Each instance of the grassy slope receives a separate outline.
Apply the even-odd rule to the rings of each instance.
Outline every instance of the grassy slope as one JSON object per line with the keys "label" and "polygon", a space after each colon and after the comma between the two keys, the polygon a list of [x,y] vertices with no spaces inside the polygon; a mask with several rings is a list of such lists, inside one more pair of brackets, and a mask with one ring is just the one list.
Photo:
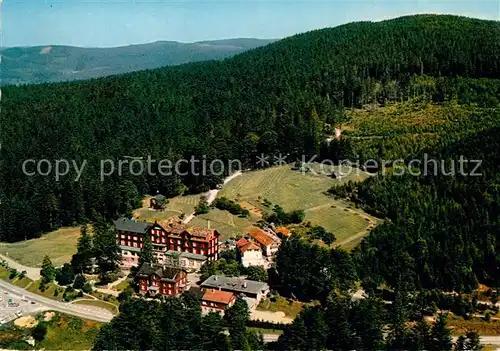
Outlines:
{"label": "grassy slope", "polygon": [[[271,210],[263,204],[264,199],[281,206],[287,211],[298,209],[304,210],[306,214],[305,221],[310,221],[314,225],[321,225],[336,235],[339,243],[354,235],[364,232],[368,227],[368,223],[361,214],[348,211],[345,203],[334,200],[323,193],[335,184],[352,180],[361,180],[367,177],[365,173],[360,171],[345,177],[341,180],[334,179],[319,173],[320,169],[319,165],[312,166],[317,175],[312,172],[304,173],[292,170],[290,165],[286,165],[253,172],[248,172],[228,183],[218,195],[232,199],[240,203],[246,202],[266,212]],[[331,171],[331,167],[325,165],[325,172]]]}
{"label": "grassy slope", "polygon": [[80,232],[80,227],[72,227],[70,228],[63,228],[53,232],[44,235],[40,238],[16,243],[0,243],[0,254],[7,254],[12,259],[24,265],[32,267],[41,267],[44,255],[49,255],[54,265],[58,266],[70,261],[73,254],[76,253],[76,245]]}
{"label": "grassy slope", "polygon": [[178,216],[182,214],[188,215],[194,212],[194,207],[199,203],[200,199],[200,195],[187,195],[185,196],[178,196],[174,198],[169,199],[169,202],[164,211],[154,211],[149,209],[150,197],[146,197],[143,201],[142,207],[136,210],[133,215],[137,220],[153,222],[156,220],[160,221],[172,217]]}

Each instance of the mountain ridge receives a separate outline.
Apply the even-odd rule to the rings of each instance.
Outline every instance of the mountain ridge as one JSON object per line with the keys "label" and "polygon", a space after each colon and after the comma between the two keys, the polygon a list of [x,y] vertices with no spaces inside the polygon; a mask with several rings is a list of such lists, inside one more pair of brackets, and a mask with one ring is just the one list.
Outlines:
{"label": "mountain ridge", "polygon": [[200,61],[225,59],[248,50],[274,42],[275,39],[237,38],[226,39],[185,43],[174,41],[158,41],[150,43],[105,48],[62,45],[43,45],[23,47],[12,47],[1,50],[3,60],[1,81],[2,85],[54,82],[73,80],[80,80],[161,67]]}

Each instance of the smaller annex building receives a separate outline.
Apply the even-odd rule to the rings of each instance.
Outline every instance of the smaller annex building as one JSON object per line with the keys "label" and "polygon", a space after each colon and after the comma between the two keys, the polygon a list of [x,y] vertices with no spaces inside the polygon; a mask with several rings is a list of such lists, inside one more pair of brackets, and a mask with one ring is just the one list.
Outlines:
{"label": "smaller annex building", "polygon": [[223,291],[230,292],[237,296],[243,296],[254,300],[258,303],[268,295],[269,291],[269,286],[267,283],[233,277],[229,277],[217,275],[212,275],[201,284],[201,287],[207,289],[213,289]]}
{"label": "smaller annex building", "polygon": [[141,266],[136,276],[139,283],[139,290],[140,294],[145,295],[154,296],[158,295],[177,296],[186,290],[187,284],[187,274],[185,270],[180,268],[157,265],[153,265],[148,263],[143,263]]}
{"label": "smaller annex building", "polygon": [[213,289],[205,289],[205,290],[201,299],[201,306],[203,314],[207,314],[211,312],[215,312],[221,314],[219,315],[224,315],[226,308],[230,308],[236,300],[236,296],[231,292]]}

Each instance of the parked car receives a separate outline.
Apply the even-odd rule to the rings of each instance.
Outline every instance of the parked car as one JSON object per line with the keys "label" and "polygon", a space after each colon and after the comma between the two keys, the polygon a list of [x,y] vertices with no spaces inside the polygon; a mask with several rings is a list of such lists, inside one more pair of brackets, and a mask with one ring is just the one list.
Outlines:
{"label": "parked car", "polygon": [[21,317],[23,314],[21,310],[20,310],[16,312],[15,311],[15,315],[18,317]]}

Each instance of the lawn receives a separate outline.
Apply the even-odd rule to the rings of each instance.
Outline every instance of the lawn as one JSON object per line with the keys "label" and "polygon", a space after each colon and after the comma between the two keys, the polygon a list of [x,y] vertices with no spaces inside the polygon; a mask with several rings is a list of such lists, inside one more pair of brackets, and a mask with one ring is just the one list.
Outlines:
{"label": "lawn", "polygon": [[[43,292],[39,289],[40,285],[40,281],[35,282],[29,286],[27,290],[31,292],[54,300],[61,301],[62,301],[62,299],[65,288],[61,287],[59,287],[53,283],[47,283],[46,288]],[[55,290],[58,289],[58,292],[56,297],[55,295]]]}
{"label": "lawn", "polygon": [[30,278],[26,277],[16,277],[13,279],[9,279],[10,274],[9,270],[2,266],[0,266],[0,279],[3,280],[8,281],[13,284],[22,288],[26,288],[29,284],[33,282]]}
{"label": "lawn", "polygon": [[300,302],[296,301],[290,301],[285,298],[279,295],[274,301],[269,300],[271,299],[266,299],[258,305],[257,310],[267,311],[272,312],[283,312],[287,316],[292,318],[296,318],[298,314],[303,310],[304,304]]}
{"label": "lawn", "polygon": [[190,225],[197,227],[209,227],[215,229],[222,235],[222,238],[234,237],[238,235],[242,235],[246,233],[250,227],[251,227],[258,221],[258,217],[252,215],[248,218],[241,218],[232,214],[227,211],[223,211],[218,209],[211,209],[209,213],[197,216],[190,222]]}
{"label": "lawn", "polygon": [[118,312],[118,308],[117,305],[110,302],[108,302],[100,300],[92,300],[88,299],[90,300],[77,300],[72,303],[74,304],[89,305],[103,308],[108,310],[115,314],[119,313]]}
{"label": "lawn", "polygon": [[46,336],[44,340],[36,345],[37,349],[56,350],[90,350],[102,324],[97,322],[82,319],[57,313],[53,320],[50,321],[48,327]]}
{"label": "lawn", "polygon": [[[355,243],[357,244],[371,224],[376,223],[376,219],[359,210],[351,211],[347,203],[335,200],[323,193],[335,184],[341,184],[349,180],[361,181],[370,175],[354,168],[349,175],[349,169],[330,166],[322,166],[316,163],[310,165],[311,171],[305,173],[295,170],[289,165],[274,167],[264,170],[246,172],[225,185],[219,194],[219,198],[223,196],[242,204],[248,203],[264,212],[269,212],[276,203],[288,211],[298,209],[306,211],[305,223],[310,221],[312,225],[320,225],[336,235],[338,243],[347,240],[351,237],[357,235]],[[328,176],[333,169],[338,174],[342,173],[346,175],[340,179],[334,179]],[[271,202],[272,206],[265,206],[264,200]],[[223,222],[216,219],[221,216],[217,216],[210,221]],[[205,225],[208,217],[213,215],[208,214],[205,218]]]}
{"label": "lawn", "polygon": [[[90,350],[102,324],[97,322],[86,320],[56,312],[50,312],[54,314],[51,320],[46,321],[47,325],[47,332],[44,339],[36,344],[35,349],[46,350]],[[11,349],[29,350],[34,348],[23,341],[30,333],[30,330],[20,327],[16,327],[11,323],[0,327],[0,346],[4,348]],[[35,316],[38,323],[42,322],[49,311]]]}
{"label": "lawn", "polygon": [[172,198],[168,199],[169,202],[166,207],[165,211],[157,211],[149,209],[150,199],[152,197],[147,197],[143,200],[142,207],[134,211],[133,217],[138,220],[152,222],[156,220],[159,221],[170,218],[170,217],[179,216],[184,213],[186,216],[194,212],[194,207],[199,203],[200,199],[200,195],[188,195],[184,196],[179,196]]}
{"label": "lawn", "polygon": [[45,255],[49,255],[54,265],[59,266],[70,261],[73,254],[76,253],[76,246],[80,233],[80,227],[70,227],[66,228],[62,228],[56,231],[45,234],[39,238],[15,243],[0,243],[0,254],[6,255],[10,258],[24,265],[31,267],[41,267],[42,262]]}
{"label": "lawn", "polygon": [[500,320],[492,320],[487,322],[479,318],[473,318],[469,320],[465,320],[461,317],[450,315],[448,319],[448,326],[451,328],[454,335],[461,335],[465,334],[469,330],[473,330],[477,332],[483,336],[500,336]]}

